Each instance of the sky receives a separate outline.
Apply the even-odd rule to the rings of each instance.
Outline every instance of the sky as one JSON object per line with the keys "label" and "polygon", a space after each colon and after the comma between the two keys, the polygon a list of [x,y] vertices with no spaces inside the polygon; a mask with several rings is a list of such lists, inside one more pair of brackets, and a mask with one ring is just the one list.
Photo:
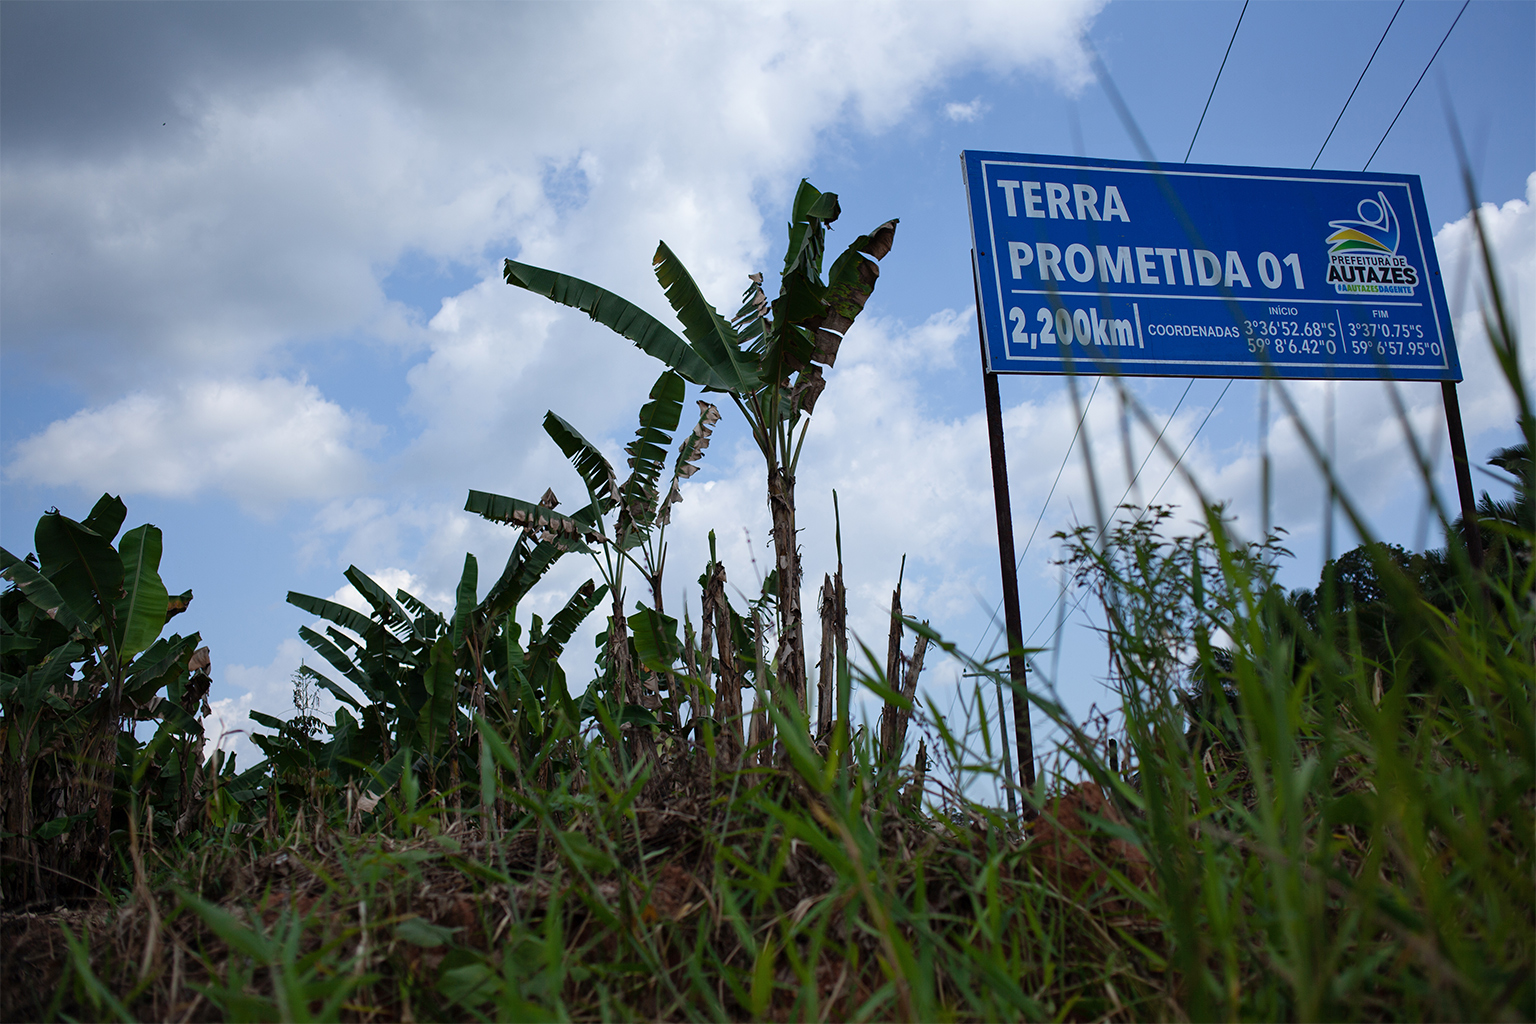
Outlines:
{"label": "sky", "polygon": [[[1420,175],[1453,308],[1464,373],[1460,400],[1473,463],[1519,438],[1478,319],[1481,282],[1451,124],[1459,128],[1530,366],[1536,302],[1536,4],[1460,2],[1207,3],[919,4],[38,4],[5,1],[0,21],[0,544],[21,555],[48,507],[81,519],[104,490],[165,531],[164,581],[197,597],[176,628],[200,630],[213,655],[215,730],[241,748],[249,709],[291,715],[291,674],[306,655],[289,589],[358,603],[341,576],[349,564],[447,610],[467,550],[492,575],[513,543],[511,531],[461,511],[469,488],[534,498],[550,486],[572,508],[583,488],[539,425],[551,408],[603,446],[617,464],[660,365],[584,317],[503,283],[505,256],[595,281],[673,322],[649,264],[664,239],[723,311],[734,310],[749,272],[777,269],[789,201],[801,177],[842,197],[831,249],[894,216],[902,221],[873,299],[845,343],[814,416],[797,483],[808,608],[834,560],[832,489],[838,493],[852,630],[882,651],[891,592],[906,556],[902,606],[978,656],[999,649],[999,572],[959,154],[964,148],[1143,159],[1089,58],[1096,51],[1156,160],[1387,171]],[[1092,519],[1085,450],[1108,498],[1178,503],[1188,516],[1193,496],[1140,429],[1122,438],[1120,404],[1106,383],[1090,401],[1082,435],[1062,377],[1001,379],[1026,635],[1051,651],[1052,683],[1076,716],[1113,703],[1092,603],[1069,593],[1058,631],[1060,530]],[[1324,491],[1294,427],[1251,381],[1145,379],[1128,386],[1205,489],[1251,538],[1269,521],[1288,530],[1282,581],[1312,585],[1325,554],[1354,544],[1341,522],[1327,530]],[[685,484],[670,535],[667,611],[694,608],[711,529],[733,584],[751,594],[771,560],[763,469],[737,414],[728,408],[700,472]],[[1311,430],[1332,419],[1340,473],[1379,537],[1418,548],[1442,543],[1384,384],[1295,382],[1289,389]],[[1437,386],[1399,389],[1448,508],[1455,495]],[[594,570],[567,556],[521,610],[549,614]],[[930,659],[923,686],[931,707],[959,715],[957,664]],[[590,679],[594,617],[565,656],[573,691]],[[1262,508],[1259,465],[1267,449],[1276,486]]]}

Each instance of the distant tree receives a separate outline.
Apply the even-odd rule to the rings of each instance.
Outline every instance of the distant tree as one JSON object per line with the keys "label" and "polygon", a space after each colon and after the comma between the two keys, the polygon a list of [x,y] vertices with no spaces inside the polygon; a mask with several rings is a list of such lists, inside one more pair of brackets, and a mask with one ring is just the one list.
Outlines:
{"label": "distant tree", "polygon": [[[1515,493],[1512,499],[1499,500],[1484,491],[1477,505],[1478,522],[1485,554],[1485,570],[1491,574],[1514,581],[1518,576],[1529,576],[1532,559],[1532,539],[1536,534],[1536,505],[1533,501],[1533,490],[1536,486],[1529,444],[1522,443],[1495,450],[1488,460],[1488,464],[1504,471],[1514,478]],[[1460,537],[1464,517],[1458,516],[1453,525],[1454,534]]]}

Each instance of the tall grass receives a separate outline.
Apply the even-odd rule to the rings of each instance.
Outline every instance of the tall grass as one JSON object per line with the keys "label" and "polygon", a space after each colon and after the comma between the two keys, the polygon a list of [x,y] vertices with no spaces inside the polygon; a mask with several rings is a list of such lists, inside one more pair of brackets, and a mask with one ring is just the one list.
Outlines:
{"label": "tall grass", "polygon": [[[1406,648],[1373,658],[1356,608],[1316,622],[1272,586],[1271,550],[1235,544],[1214,512],[1200,537],[1165,538],[1156,515],[1074,543],[1075,568],[1104,599],[1124,714],[1126,764],[1111,768],[1103,745],[1046,696],[1030,695],[1065,737],[1058,752],[1074,770],[1043,775],[1026,801],[1040,816],[1026,827],[967,797],[954,778],[999,772],[978,736],[926,718],[952,774],[935,772],[918,791],[912,771],[880,760],[863,730],[817,751],[776,707],[787,763],[730,774],[674,765],[666,801],[643,802],[644,766],[624,770],[598,736],[579,750],[581,770],[549,792],[509,786],[499,840],[486,840],[474,823],[457,829],[447,796],[424,792],[408,771],[367,835],[350,834],[344,808],[279,808],[262,832],[147,850],[149,881],[92,908],[7,923],[5,1014],[8,1018],[381,1019],[1528,1019],[1536,1014],[1533,974],[1533,778],[1531,578],[1477,578],[1446,611],[1399,579],[1388,591]],[[518,762],[492,735],[487,749],[509,770]],[[888,691],[874,657],[865,684]]]}

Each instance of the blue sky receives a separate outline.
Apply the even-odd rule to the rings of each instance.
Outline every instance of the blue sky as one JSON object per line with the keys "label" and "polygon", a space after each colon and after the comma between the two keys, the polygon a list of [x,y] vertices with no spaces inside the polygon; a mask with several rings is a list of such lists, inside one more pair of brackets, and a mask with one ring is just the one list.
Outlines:
{"label": "blue sky", "polygon": [[[999,588],[959,156],[962,148],[1140,158],[1085,55],[1095,47],[1158,159],[1183,160],[1230,39],[1232,49],[1190,156],[1198,162],[1308,167],[1398,4],[1252,2],[1234,39],[1241,2],[1072,4],[68,5],[0,5],[0,473],[0,543],[29,552],[33,522],[50,505],[79,517],[105,489],[166,531],[166,584],[198,595],[181,626],[200,629],[211,647],[223,723],[237,729],[249,707],[285,714],[304,616],[283,602],[288,589],[334,595],[348,563],[445,606],[467,549],[497,566],[512,536],[461,511],[467,489],[576,498],[580,485],[537,425],[552,407],[618,456],[658,365],[591,323],[503,285],[498,266],[505,255],[590,278],[668,315],[648,265],[658,237],[674,247],[720,306],[733,308],[749,271],[774,269],[789,198],[802,175],[844,201],[833,243],[900,216],[896,248],[819,404],[798,483],[807,586],[832,566],[831,488],[840,493],[854,629],[877,645],[901,557],[908,556],[904,604],[969,649],[991,650]],[[1471,3],[1371,164],[1372,169],[1420,174],[1451,290],[1467,379],[1460,390],[1473,460],[1517,439],[1474,316],[1479,284],[1464,268],[1469,224],[1447,113],[1459,124],[1527,339],[1536,302],[1531,176],[1536,170],[1536,5]],[[1080,449],[1044,508],[1076,423],[1060,378],[1002,380],[1019,545],[1039,527],[1021,563],[1025,624],[1054,623],[1056,531],[1089,516]],[[1250,532],[1260,523],[1258,384],[1207,381],[1145,380],[1132,385],[1205,484]],[[750,591],[769,536],[760,466],[730,410],[699,474],[690,481],[673,530],[668,611],[688,601],[713,528],[732,578]],[[1341,469],[1381,536],[1409,545],[1439,544],[1381,385],[1340,385],[1334,397]],[[1462,7],[1428,0],[1404,6],[1316,166],[1360,170]],[[1323,494],[1288,422],[1272,416],[1268,436],[1277,480],[1271,518],[1290,531],[1289,584],[1314,582],[1322,556]],[[1062,629],[1059,689],[1077,711],[1109,698],[1087,603]],[[1088,433],[1109,493],[1125,489],[1117,406],[1105,388],[1089,410]],[[1451,496],[1438,389],[1418,384],[1402,391]],[[527,611],[556,606],[592,569],[568,558]],[[1322,424],[1329,385],[1294,386],[1308,422]],[[924,677],[939,706],[956,685],[954,667],[935,664]],[[1154,455],[1130,495],[1146,499],[1169,467]],[[580,688],[593,621],[567,660]],[[1158,499],[1189,502],[1176,478]]]}

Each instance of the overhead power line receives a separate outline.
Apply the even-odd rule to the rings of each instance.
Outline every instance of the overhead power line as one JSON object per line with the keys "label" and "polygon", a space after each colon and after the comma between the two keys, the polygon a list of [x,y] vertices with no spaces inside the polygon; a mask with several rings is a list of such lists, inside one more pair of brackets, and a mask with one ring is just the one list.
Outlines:
{"label": "overhead power line", "polygon": [[1213,404],[1188,442],[1156,490],[1148,501],[1149,505],[1156,500],[1162,489],[1175,472],[1192,445],[1212,416],[1234,381],[1229,378],[1221,393]]}
{"label": "overhead power line", "polygon": [[[1132,477],[1120,501],[1115,507],[1119,508],[1129,494],[1141,472],[1146,466],[1152,455],[1157,449],[1163,437],[1186,397],[1193,383],[1192,378],[1187,385],[1185,391],[1172,411],[1151,447]],[[1208,411],[1188,443],[1175,461],[1168,474],[1148,501],[1149,506],[1156,497],[1183,459],[1204,427],[1209,421],[1217,406],[1225,395],[1232,382],[1229,379],[1226,386]],[[1065,600],[1064,593],[1048,610],[1038,623],[1024,643],[1026,647],[1055,608]],[[1074,605],[1068,616],[1081,604],[1081,598]],[[1137,515],[1137,522],[1145,513],[1145,509]],[[1056,636],[1053,632],[1047,643]]]}
{"label": "overhead power line", "polygon": [[1239,29],[1247,9],[1249,0],[1245,0],[1243,7],[1241,11],[1222,61],[1212,86],[1195,131],[1183,162],[1187,163],[1202,126],[1215,92]]}
{"label": "overhead power line", "polygon": [[1400,1],[1394,13],[1350,93],[1345,103],[1313,161],[1309,169],[1315,167],[1332,136],[1370,67],[1375,57],[1397,17],[1404,5],[1405,0]]}
{"label": "overhead power line", "polygon": [[1073,436],[1059,466],[1052,484],[1032,531],[1018,558],[1017,568],[1021,568],[1025,557],[1039,528],[1079,435],[1102,377],[1098,378],[1083,409]]}
{"label": "overhead power line", "polygon": [[1470,0],[1465,0],[1461,8],[1417,80],[1406,98],[1363,167],[1362,171],[1367,170],[1377,153],[1395,125],[1442,48],[1470,4]]}
{"label": "overhead power line", "polygon": [[[1018,557],[1015,572],[1017,573],[1021,567],[1047,509],[1077,440],[1100,382],[1101,378],[1095,381],[1094,387],[1083,410],[1052,484],[1030,536]],[[1002,604],[1001,597],[993,608],[990,618],[995,623]],[[973,661],[985,637],[978,640],[971,653]]]}
{"label": "overhead power line", "polygon": [[1126,498],[1134,487],[1143,469],[1156,451],[1173,419],[1177,414],[1193,385],[1193,377],[1186,383],[1186,387],[1171,413],[1132,477],[1122,497],[1115,507],[1117,509],[1123,505]]}
{"label": "overhead power line", "polygon": [[[1037,532],[1055,489],[1058,484],[1067,461],[1069,458],[1073,447],[1088,413],[1089,408],[1097,389],[1099,381],[1096,381],[1094,388],[1084,406],[1083,412],[1069,447],[1057,472],[1051,488],[1043,505],[1034,528],[1023,550],[1026,554]],[[1193,378],[1186,385],[1183,393],[1165,422],[1163,427],[1158,434],[1148,452],[1139,465],[1128,484],[1125,492],[1120,500],[1115,507],[1119,508],[1129,494],[1151,457],[1156,451],[1159,444],[1188,395],[1193,383]],[[1214,410],[1214,405],[1206,416],[1197,430],[1196,436],[1198,436],[1199,429],[1203,429],[1204,425],[1209,419],[1211,414]],[[1024,553],[1019,556],[1016,571],[1021,568],[1024,560]],[[995,621],[998,608],[995,605],[992,616]],[[973,659],[975,655],[975,649],[973,649],[972,655]],[[980,643],[979,641],[976,649],[979,649]],[[1224,397],[1225,390],[1221,393]],[[1187,445],[1184,452],[1188,451]],[[1190,443],[1193,444],[1193,437]],[[1158,490],[1161,491],[1161,484]],[[1182,458],[1182,453],[1180,457],[1180,461]],[[1219,404],[1220,398],[1217,399]],[[1179,464],[1176,462],[1175,467]]]}

